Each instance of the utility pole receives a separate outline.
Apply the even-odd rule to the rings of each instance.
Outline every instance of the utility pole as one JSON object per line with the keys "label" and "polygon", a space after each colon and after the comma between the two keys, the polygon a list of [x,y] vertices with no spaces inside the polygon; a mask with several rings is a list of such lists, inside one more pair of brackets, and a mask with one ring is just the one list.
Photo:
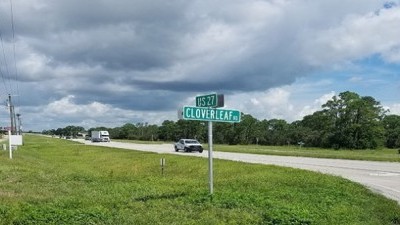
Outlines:
{"label": "utility pole", "polygon": [[10,126],[11,134],[13,135],[17,134],[17,124],[15,112],[14,107],[13,103],[12,105],[11,95],[9,93],[8,100],[8,104],[10,112],[10,118],[11,124],[10,122],[11,128]]}
{"label": "utility pole", "polygon": [[11,99],[11,95],[9,93],[8,98],[8,103],[10,114],[11,128],[10,126],[11,134],[15,134],[14,131],[15,131],[14,114],[14,110]]}
{"label": "utility pole", "polygon": [[17,135],[17,121],[15,112],[14,105],[12,106],[13,110],[13,114],[14,124],[15,125],[14,130],[14,134]]}
{"label": "utility pole", "polygon": [[18,123],[17,129],[17,133],[18,135],[22,135],[21,126],[22,128],[21,120],[20,116],[22,115],[19,113],[16,114]]}

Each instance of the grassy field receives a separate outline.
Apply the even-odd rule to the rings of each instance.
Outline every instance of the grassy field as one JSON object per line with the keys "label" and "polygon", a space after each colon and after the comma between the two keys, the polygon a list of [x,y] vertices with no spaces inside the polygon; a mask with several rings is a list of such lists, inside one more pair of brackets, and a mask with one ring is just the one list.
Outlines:
{"label": "grassy field", "polygon": [[[251,145],[222,145],[216,144],[213,149],[214,151],[233,152],[247,153],[258,154],[273,155],[290,156],[298,156],[309,157],[322,158],[345,159],[358,160],[381,161],[396,162],[400,162],[400,155],[398,149],[391,149],[385,148],[374,150],[335,150],[331,149],[311,148],[302,147],[294,146],[273,146]],[[122,142],[145,144],[162,144],[166,142],[133,141],[135,140],[115,140]],[[204,147],[208,150],[208,146],[205,142]]]}
{"label": "grassy field", "polygon": [[119,139],[112,139],[112,141],[117,142],[129,143],[144,144],[164,144],[166,143],[169,144],[174,142],[155,141],[147,141],[135,140]]}
{"label": "grassy field", "polygon": [[338,150],[328,149],[312,148],[308,148],[293,146],[271,146],[249,145],[214,145],[214,151],[236,152],[246,153],[261,154],[271,155],[292,156],[299,156],[321,158],[345,159],[358,160],[383,161],[396,162],[400,162],[400,155],[397,149],[388,149],[386,148],[374,150]]}
{"label": "grassy field", "polygon": [[[0,224],[300,224],[385,224],[400,225],[400,207],[396,202],[375,194],[358,184],[340,178],[307,171],[271,166],[249,164],[219,160],[215,160],[214,169],[214,187],[215,193],[212,197],[208,195],[207,159],[122,150],[77,144],[68,140],[54,139],[36,136],[24,136],[25,145],[14,152],[14,159],[10,160],[6,151],[0,151]],[[161,157],[166,158],[165,175],[161,175],[160,162]]]}

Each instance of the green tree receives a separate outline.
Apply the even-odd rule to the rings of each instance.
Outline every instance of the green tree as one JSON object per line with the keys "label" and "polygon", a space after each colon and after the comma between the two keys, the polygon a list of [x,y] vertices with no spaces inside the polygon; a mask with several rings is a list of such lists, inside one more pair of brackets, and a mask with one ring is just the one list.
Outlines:
{"label": "green tree", "polygon": [[178,127],[174,121],[166,120],[165,120],[160,127],[158,133],[159,138],[164,141],[176,141],[179,139],[178,128]]}
{"label": "green tree", "polygon": [[63,129],[63,135],[68,136],[73,136],[75,137],[79,134],[77,133],[85,132],[85,129],[83,127],[79,126],[68,126]]}
{"label": "green tree", "polygon": [[256,136],[260,136],[259,141],[260,144],[267,145],[286,145],[290,140],[288,130],[289,132],[289,125],[285,120],[279,119],[274,119],[270,120],[264,120],[258,123],[256,127]]}
{"label": "green tree", "polygon": [[126,137],[123,137],[122,132],[122,128],[120,127],[114,127],[116,128],[109,129],[109,134],[111,139],[123,139]]}
{"label": "green tree", "polygon": [[200,141],[205,141],[206,139],[206,130],[207,122],[200,121],[184,120],[178,120],[176,124],[177,126],[177,133],[180,139],[181,138],[192,138],[197,139]]}
{"label": "green tree", "polygon": [[154,141],[159,139],[158,137],[158,133],[159,127],[156,125],[146,125],[145,129],[144,130],[143,140]]}
{"label": "green tree", "polygon": [[326,110],[325,112],[330,118],[327,119],[327,125],[331,125],[329,132],[331,145],[336,148],[362,149],[371,148],[375,148],[379,146],[383,139],[383,129],[381,121],[386,112],[382,107],[378,101],[371,97],[361,97],[356,93],[347,91],[339,94],[339,97],[335,96],[325,104],[322,107]]}
{"label": "green tree", "polygon": [[[231,144],[235,142],[234,131],[234,124],[230,123],[213,123],[213,141],[214,143],[225,144]],[[206,134],[208,134],[207,131]]]}
{"label": "green tree", "polygon": [[334,124],[337,116],[332,117],[329,115],[334,115],[327,110],[321,110],[323,111],[318,111],[310,115],[305,116],[302,121],[298,124],[301,125],[296,128],[301,130],[301,140],[298,140],[305,144],[305,146],[322,147],[330,147],[329,139],[333,135],[332,133],[335,128]]}
{"label": "green tree", "polygon": [[121,134],[124,139],[127,139],[134,140],[138,139],[138,134],[137,136],[138,130],[138,129],[134,124],[130,123],[125,123],[121,128]]}
{"label": "green tree", "polygon": [[239,143],[242,144],[252,144],[256,143],[257,137],[257,133],[256,131],[258,120],[250,115],[251,114],[242,114],[241,117],[241,121],[236,127],[235,125],[235,130],[234,134],[238,136],[239,138]]}
{"label": "green tree", "polygon": [[399,148],[400,146],[400,116],[398,115],[389,115],[383,118],[383,126],[385,130],[385,143],[386,147],[391,148]]}

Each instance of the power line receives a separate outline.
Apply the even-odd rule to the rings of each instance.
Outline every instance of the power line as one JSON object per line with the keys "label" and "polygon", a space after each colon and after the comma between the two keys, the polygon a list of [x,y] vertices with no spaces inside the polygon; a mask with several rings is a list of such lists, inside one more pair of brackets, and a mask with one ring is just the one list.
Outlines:
{"label": "power line", "polygon": [[16,92],[16,93],[18,97],[18,106],[20,101],[20,100],[18,80],[18,72],[16,60],[16,50],[15,37],[15,33],[14,18],[13,7],[12,0],[10,0],[10,4],[11,20],[12,33],[13,51],[14,62],[15,74]]}
{"label": "power line", "polygon": [[[9,74],[8,64],[6,58],[4,44],[3,45],[3,40],[1,30],[0,32],[0,39],[2,50],[4,62],[6,71],[9,76],[10,72]],[[2,79],[4,86],[6,92],[8,92],[6,83],[3,71],[2,71],[0,66],[0,71]],[[10,88],[11,90],[11,85]]]}
{"label": "power line", "polygon": [[[8,94],[8,105],[10,113],[11,131],[12,134],[17,134],[17,128],[16,113],[11,98],[13,92],[14,94],[13,89],[11,83],[11,78],[12,76],[9,69],[7,61],[6,52],[4,45],[4,41],[0,31],[0,38],[2,50],[4,61],[5,68],[8,75],[10,88],[7,90],[5,75],[1,69],[1,65],[0,68],[0,72],[5,90]],[[15,79],[17,91],[16,93],[19,98],[18,74],[16,58],[16,49],[15,32],[13,7],[12,0],[10,0],[11,23],[12,35],[12,45],[15,73]],[[21,114],[18,113],[18,120]]]}

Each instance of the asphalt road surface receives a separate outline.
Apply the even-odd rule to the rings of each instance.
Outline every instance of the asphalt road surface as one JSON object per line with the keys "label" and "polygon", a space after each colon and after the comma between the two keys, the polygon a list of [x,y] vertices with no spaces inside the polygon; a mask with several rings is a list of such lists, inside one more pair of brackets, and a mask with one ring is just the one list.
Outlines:
{"label": "asphalt road surface", "polygon": [[[250,163],[265,164],[283,166],[315,171],[340,176],[362,184],[374,191],[380,193],[385,196],[396,201],[400,204],[400,163],[351,160],[329,159],[314,158],[261,155],[238,153],[219,152],[213,151],[213,158],[223,159]],[[191,153],[179,152],[175,152],[172,144],[141,144],[114,142],[104,143],[92,143],[89,141],[75,140],[86,144],[118,148],[169,154],[174,154],[186,156],[208,157],[208,151],[201,153],[195,152]]]}

